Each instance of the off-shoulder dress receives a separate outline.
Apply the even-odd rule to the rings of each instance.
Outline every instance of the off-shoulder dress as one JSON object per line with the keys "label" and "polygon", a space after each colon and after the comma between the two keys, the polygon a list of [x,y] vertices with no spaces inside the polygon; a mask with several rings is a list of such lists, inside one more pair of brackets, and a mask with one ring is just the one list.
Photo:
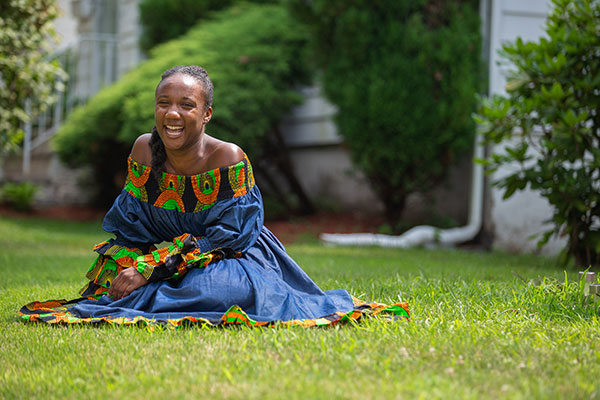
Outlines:
{"label": "off-shoulder dress", "polygon": [[[163,173],[160,182],[153,178],[150,167],[136,162],[130,157],[128,161],[128,174],[124,188],[105,217],[102,226],[116,237],[93,247],[98,254],[87,274],[88,282],[75,300],[35,301],[21,308],[20,317],[26,321],[39,321],[64,324],[79,323],[145,324],[164,323],[176,326],[199,323],[212,325],[241,324],[256,326],[285,324],[309,326],[327,325],[357,319],[366,314],[384,313],[408,318],[407,303],[390,304],[367,303],[353,297],[344,289],[322,291],[287,253],[283,245],[263,224],[264,217],[261,194],[255,183],[251,165],[247,157],[237,164],[192,176],[185,176]],[[106,293],[112,280],[125,268],[136,268],[149,282],[122,299],[113,301]]]}

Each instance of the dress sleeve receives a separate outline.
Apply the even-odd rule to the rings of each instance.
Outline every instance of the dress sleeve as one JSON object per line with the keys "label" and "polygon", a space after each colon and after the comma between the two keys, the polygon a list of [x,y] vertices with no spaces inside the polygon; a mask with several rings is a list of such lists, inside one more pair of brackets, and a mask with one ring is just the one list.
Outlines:
{"label": "dress sleeve", "polygon": [[117,244],[115,240],[111,240],[100,243],[94,247],[94,251],[98,253],[98,256],[92,264],[87,272],[86,277],[90,281],[79,291],[82,297],[98,299],[107,292],[113,279],[124,269],[134,266],[137,258],[143,256],[142,249],[134,247],[129,247]]}
{"label": "dress sleeve", "polygon": [[103,220],[102,227],[105,231],[115,235],[114,243],[124,246],[131,247],[131,246],[143,249],[153,244],[159,243],[166,239],[162,236],[155,220],[151,214],[150,209],[137,199],[131,195],[124,189],[117,198]]}
{"label": "dress sleeve", "polygon": [[244,252],[254,245],[260,234],[264,220],[264,215],[260,193],[256,186],[245,195],[227,200],[223,200],[218,202],[206,212],[206,218],[204,222],[205,228],[205,233],[202,238],[198,241],[198,246],[201,252],[208,252],[212,250],[225,248],[230,249],[235,252]]}
{"label": "dress sleeve", "polygon": [[154,244],[161,241],[151,228],[147,214],[137,200],[133,198],[124,190],[117,198],[103,220],[102,226],[104,230],[115,235],[115,238],[98,244],[93,249],[98,255],[85,276],[90,281],[79,291],[83,298],[99,298],[108,291],[112,281],[123,269],[136,266],[137,259],[155,250]]}
{"label": "dress sleeve", "polygon": [[193,226],[199,222],[192,223],[184,217],[180,229],[187,232],[173,239],[173,245],[156,250],[136,259],[134,266],[148,281],[180,278],[189,268],[206,266],[211,262],[224,258],[239,257],[255,243],[262,230],[264,216],[261,197],[256,186],[250,192],[238,197],[219,201],[206,210],[202,211],[202,221],[201,226]]}

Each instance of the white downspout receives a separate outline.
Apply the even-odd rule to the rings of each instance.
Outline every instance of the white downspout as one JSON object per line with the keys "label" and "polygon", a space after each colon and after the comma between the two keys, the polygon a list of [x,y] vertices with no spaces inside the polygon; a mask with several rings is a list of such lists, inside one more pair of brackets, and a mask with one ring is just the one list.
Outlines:
{"label": "white downspout", "polygon": [[[474,161],[472,169],[470,208],[468,223],[462,227],[447,229],[441,229],[430,226],[417,226],[398,236],[366,233],[346,234],[334,234],[324,233],[320,235],[321,240],[328,245],[353,246],[373,246],[406,248],[429,244],[437,244],[445,246],[453,245],[471,240],[479,233],[482,225],[482,216],[484,185],[483,172],[483,165]],[[476,133],[474,148],[474,160],[484,158],[484,147],[480,135]]]}

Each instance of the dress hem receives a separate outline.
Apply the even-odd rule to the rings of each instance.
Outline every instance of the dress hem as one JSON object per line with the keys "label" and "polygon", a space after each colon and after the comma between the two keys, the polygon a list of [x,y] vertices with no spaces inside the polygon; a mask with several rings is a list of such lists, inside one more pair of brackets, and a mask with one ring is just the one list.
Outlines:
{"label": "dress hem", "polygon": [[407,303],[386,304],[374,303],[368,303],[353,297],[354,309],[348,312],[336,312],[319,318],[309,319],[299,319],[284,321],[279,320],[267,321],[257,321],[250,318],[240,306],[233,305],[218,319],[213,319],[189,316],[172,319],[148,318],[141,316],[131,317],[101,317],[79,318],[67,310],[83,298],[71,301],[59,300],[51,300],[43,302],[33,302],[23,307],[19,313],[19,319],[24,322],[42,322],[51,325],[100,325],[105,324],[123,326],[139,326],[152,328],[158,325],[163,325],[175,329],[187,326],[204,326],[213,327],[237,325],[252,327],[277,327],[296,326],[307,327],[332,326],[340,323],[357,322],[364,316],[374,317],[378,316],[390,319],[403,319],[410,320],[410,316]]}

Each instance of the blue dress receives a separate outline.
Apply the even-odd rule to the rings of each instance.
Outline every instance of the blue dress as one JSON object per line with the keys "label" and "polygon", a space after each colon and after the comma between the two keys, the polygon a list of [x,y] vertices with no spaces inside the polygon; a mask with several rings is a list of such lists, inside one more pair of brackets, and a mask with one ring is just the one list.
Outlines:
{"label": "blue dress", "polygon": [[[104,219],[102,228],[116,237],[93,248],[99,255],[87,273],[89,281],[80,293],[82,297],[69,302],[61,301],[35,302],[21,308],[21,315],[25,320],[70,323],[86,322],[137,323],[163,322],[176,326],[188,323],[267,325],[279,323],[298,324],[308,326],[329,324],[344,320],[357,319],[366,312],[390,311],[395,314],[409,317],[406,304],[387,305],[361,302],[342,289],[322,291],[286,252],[282,244],[263,224],[264,217],[261,194],[254,180],[251,165],[247,158],[232,166],[217,169],[193,176],[182,176],[164,173],[159,183],[153,176],[150,167],[136,162],[130,157],[128,161],[128,176],[125,186]],[[136,268],[149,282],[122,299],[114,301],[106,295],[112,279],[125,268]],[[158,248],[154,245],[171,241],[169,246]]]}

